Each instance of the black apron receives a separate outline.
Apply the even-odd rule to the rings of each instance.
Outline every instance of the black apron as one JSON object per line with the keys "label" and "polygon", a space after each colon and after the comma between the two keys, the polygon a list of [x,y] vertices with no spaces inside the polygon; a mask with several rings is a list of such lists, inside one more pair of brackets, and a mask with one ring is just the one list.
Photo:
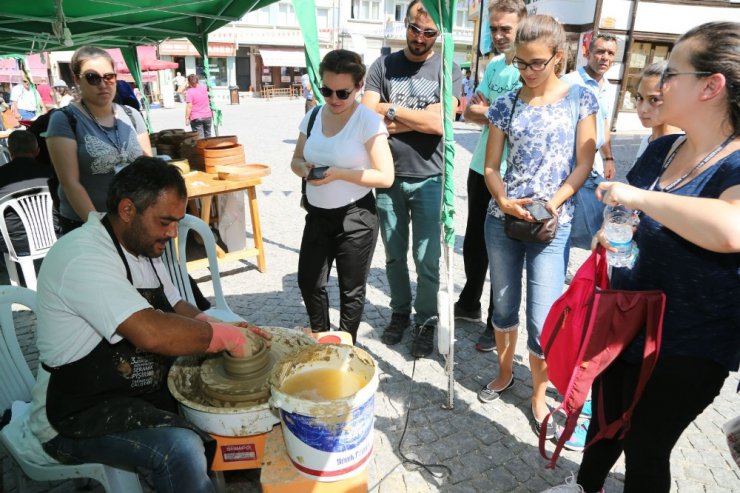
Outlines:
{"label": "black apron", "polygon": [[[215,451],[215,440],[177,414],[177,403],[167,388],[168,372],[175,358],[141,351],[125,338],[113,345],[104,338],[89,354],[77,361],[54,368],[43,365],[50,375],[47,393],[47,415],[50,423],[60,435],[72,438],[87,438],[136,429],[173,426],[191,429],[199,434],[204,440],[209,465]],[[146,299],[153,308],[170,313],[175,312],[165,294],[163,286],[151,259],[149,260],[159,283],[157,288],[137,288],[138,292]],[[128,280],[132,282],[131,272],[121,247],[114,234],[107,215],[102,221],[114,244],[125,266]]]}

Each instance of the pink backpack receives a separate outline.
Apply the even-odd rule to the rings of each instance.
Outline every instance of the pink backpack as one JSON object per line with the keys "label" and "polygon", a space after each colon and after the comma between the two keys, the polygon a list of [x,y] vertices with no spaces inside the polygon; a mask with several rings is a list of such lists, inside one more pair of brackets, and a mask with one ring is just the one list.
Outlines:
{"label": "pink backpack", "polygon": [[[549,460],[548,468],[554,468],[563,446],[572,435],[582,408],[594,381],[621,353],[642,329],[646,329],[646,340],[639,378],[632,403],[615,422],[607,423],[604,415],[603,396],[599,388],[592,397],[598,404],[598,414],[599,432],[586,446],[602,438],[613,438],[621,430],[621,438],[628,429],[630,417],[657,362],[659,354],[666,295],[659,291],[610,290],[605,249],[599,246],[576,273],[568,289],[553,305],[545,321],[541,337],[541,342],[548,368],[549,379],[563,396],[562,404],[543,420],[540,436],[540,451],[543,457]],[[553,414],[562,409],[568,417],[552,457],[548,457],[545,448],[545,429]]]}

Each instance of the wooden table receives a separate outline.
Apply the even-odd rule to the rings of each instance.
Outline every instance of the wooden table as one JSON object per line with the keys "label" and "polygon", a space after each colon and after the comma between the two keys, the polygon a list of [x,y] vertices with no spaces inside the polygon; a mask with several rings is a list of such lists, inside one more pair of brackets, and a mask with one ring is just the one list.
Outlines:
{"label": "wooden table", "polygon": [[[248,198],[254,243],[254,247],[226,253],[217,245],[217,254],[220,260],[230,260],[256,256],[258,270],[265,273],[266,267],[256,191],[256,186],[262,183],[261,176],[229,179],[223,180],[219,179],[218,175],[199,171],[194,171],[184,175],[189,199],[200,198],[202,203],[200,218],[209,224],[213,197],[220,194],[246,190]],[[208,265],[207,258],[190,262],[188,262],[188,266],[194,268],[200,268]]]}

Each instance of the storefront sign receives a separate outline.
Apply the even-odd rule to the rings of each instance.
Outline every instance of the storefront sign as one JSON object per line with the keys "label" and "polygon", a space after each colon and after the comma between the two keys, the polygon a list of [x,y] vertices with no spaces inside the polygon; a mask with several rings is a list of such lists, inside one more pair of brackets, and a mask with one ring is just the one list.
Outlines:
{"label": "storefront sign", "polygon": [[[169,40],[161,43],[159,47],[159,54],[173,56],[200,56],[198,52],[192,44],[187,40]],[[236,55],[236,45],[233,43],[224,43],[208,42],[208,57],[227,57]]]}

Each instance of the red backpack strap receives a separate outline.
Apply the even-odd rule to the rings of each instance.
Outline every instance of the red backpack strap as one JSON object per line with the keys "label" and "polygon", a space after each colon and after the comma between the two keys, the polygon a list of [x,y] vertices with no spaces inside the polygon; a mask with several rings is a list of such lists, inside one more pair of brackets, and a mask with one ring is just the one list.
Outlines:
{"label": "red backpack strap", "polygon": [[646,306],[646,328],[643,358],[637,384],[631,404],[623,413],[620,418],[611,423],[607,424],[604,412],[604,398],[601,385],[598,386],[597,396],[599,410],[598,414],[599,426],[599,432],[588,442],[587,447],[602,438],[611,438],[621,431],[618,439],[622,439],[630,427],[630,420],[635,407],[639,401],[659,358],[666,299],[665,294],[661,292],[644,292]]}
{"label": "red backpack strap", "polygon": [[542,421],[539,436],[539,447],[541,456],[549,461],[545,469],[555,469],[557,461],[564,447],[565,443],[569,440],[578,424],[578,419],[582,410],[582,406],[575,412],[567,416],[566,421],[551,457],[549,458],[545,449],[546,435],[547,424],[554,414],[559,411],[564,409],[565,401],[564,399],[560,406],[550,412]]}

